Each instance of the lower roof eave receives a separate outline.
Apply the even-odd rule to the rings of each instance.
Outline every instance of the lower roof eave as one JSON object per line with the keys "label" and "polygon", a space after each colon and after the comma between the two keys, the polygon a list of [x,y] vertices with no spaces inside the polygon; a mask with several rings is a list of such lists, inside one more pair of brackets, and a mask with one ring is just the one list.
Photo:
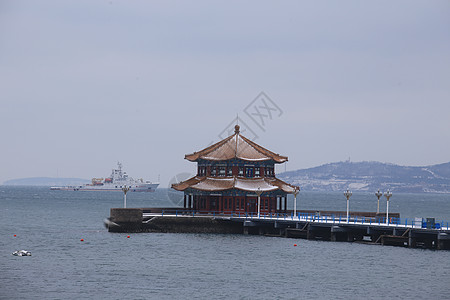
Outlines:
{"label": "lower roof eave", "polygon": [[[251,193],[256,195],[256,190],[249,190],[236,188],[226,189],[210,190],[194,188],[195,187],[190,187],[186,189],[183,191],[188,193],[192,191],[196,191],[206,193],[217,193],[228,192],[232,192],[233,190],[246,193]],[[262,196],[263,196],[268,193],[272,193],[289,194],[288,192],[282,190],[282,189],[277,188],[275,189],[266,190],[262,192]]]}

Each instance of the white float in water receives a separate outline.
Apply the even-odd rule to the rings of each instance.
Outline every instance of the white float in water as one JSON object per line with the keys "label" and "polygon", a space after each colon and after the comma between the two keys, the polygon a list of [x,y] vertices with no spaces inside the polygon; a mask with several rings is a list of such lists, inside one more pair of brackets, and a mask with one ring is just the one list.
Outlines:
{"label": "white float in water", "polygon": [[31,256],[31,252],[24,250],[16,250],[18,251],[14,251],[12,254],[12,255],[17,256]]}

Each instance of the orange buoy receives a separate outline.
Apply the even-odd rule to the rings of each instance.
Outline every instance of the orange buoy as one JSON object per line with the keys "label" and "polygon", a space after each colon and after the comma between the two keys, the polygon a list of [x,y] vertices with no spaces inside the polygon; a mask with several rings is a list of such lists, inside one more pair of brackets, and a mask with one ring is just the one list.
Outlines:
{"label": "orange buoy", "polygon": [[16,234],[14,234],[14,237],[16,237]]}
{"label": "orange buoy", "polygon": [[130,238],[129,234],[127,237],[128,238]]}
{"label": "orange buoy", "polygon": [[80,239],[81,242],[85,241],[83,240],[85,239]]}
{"label": "orange buoy", "polygon": [[294,244],[295,248],[297,245],[298,244]]}

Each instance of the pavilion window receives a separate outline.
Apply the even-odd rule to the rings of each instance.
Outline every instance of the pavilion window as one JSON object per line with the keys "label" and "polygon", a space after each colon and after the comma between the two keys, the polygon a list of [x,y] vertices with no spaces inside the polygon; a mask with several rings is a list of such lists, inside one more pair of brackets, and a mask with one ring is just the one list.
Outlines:
{"label": "pavilion window", "polygon": [[219,166],[219,173],[218,175],[222,177],[225,177],[226,169],[226,167],[224,166]]}
{"label": "pavilion window", "polygon": [[228,166],[227,171],[227,176],[232,176],[232,167],[230,166]]}
{"label": "pavilion window", "polygon": [[215,166],[214,166],[212,167],[211,168],[211,176],[216,176],[217,174],[217,170]]}
{"label": "pavilion window", "polygon": [[239,174],[238,175],[242,177],[244,176],[244,167],[239,167]]}
{"label": "pavilion window", "polygon": [[261,168],[257,167],[255,169],[255,177],[260,177],[260,169]]}
{"label": "pavilion window", "polygon": [[269,177],[273,177],[274,175],[274,168],[272,167],[266,167],[265,170],[265,176]]}
{"label": "pavilion window", "polygon": [[252,167],[246,167],[246,177],[251,178],[253,177],[254,168]]}
{"label": "pavilion window", "polygon": [[206,167],[202,166],[200,166],[198,171],[198,175],[201,176],[206,176]]}

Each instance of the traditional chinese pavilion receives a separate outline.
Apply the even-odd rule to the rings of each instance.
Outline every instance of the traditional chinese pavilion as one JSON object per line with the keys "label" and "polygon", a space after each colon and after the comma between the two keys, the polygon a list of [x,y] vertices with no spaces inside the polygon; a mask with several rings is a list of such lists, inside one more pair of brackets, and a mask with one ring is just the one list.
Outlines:
{"label": "traditional chinese pavilion", "polygon": [[274,165],[286,162],[288,158],[272,152],[251,141],[240,134],[240,127],[236,125],[234,134],[221,141],[193,154],[186,154],[185,159],[197,163],[197,175],[180,183],[171,185],[175,190],[184,192],[184,208],[204,212],[230,213],[231,212],[256,213],[258,208],[258,193],[260,196],[260,213],[266,213],[287,212],[287,195],[298,190],[298,187],[288,184],[275,177]]}

